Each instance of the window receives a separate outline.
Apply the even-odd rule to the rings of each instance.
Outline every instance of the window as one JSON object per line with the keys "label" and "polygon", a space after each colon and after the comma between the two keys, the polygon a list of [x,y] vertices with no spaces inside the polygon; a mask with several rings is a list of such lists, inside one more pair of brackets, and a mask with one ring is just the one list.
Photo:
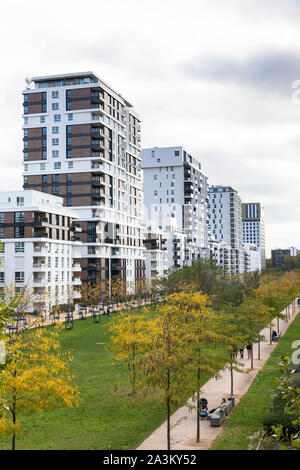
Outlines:
{"label": "window", "polygon": [[47,175],[42,175],[42,183],[47,183]]}
{"label": "window", "polygon": [[52,138],[52,145],[55,146],[59,145],[59,138]]}
{"label": "window", "polygon": [[52,186],[52,194],[55,195],[59,195],[59,190],[58,186]]}
{"label": "window", "polygon": [[24,206],[24,197],[18,197],[16,198],[17,206]]}
{"label": "window", "polygon": [[16,226],[14,229],[14,238],[24,238],[24,226]]}
{"label": "window", "polygon": [[0,215],[0,223],[4,223],[5,219],[5,213],[1,212]]}
{"label": "window", "polygon": [[24,171],[28,171],[28,164],[25,164],[24,167]]}
{"label": "window", "polygon": [[95,254],[96,253],[95,248],[94,246],[88,246],[88,254]]}
{"label": "window", "polygon": [[5,251],[5,243],[0,243],[0,253],[4,253]]}
{"label": "window", "polygon": [[24,152],[24,161],[28,161],[28,152]]}
{"label": "window", "polygon": [[24,105],[24,114],[28,114],[28,105]]}
{"label": "window", "polygon": [[73,168],[73,162],[68,162],[68,168]]}
{"label": "window", "polygon": [[15,272],[15,282],[18,283],[23,283],[24,281],[24,272]]}
{"label": "window", "polygon": [[180,151],[179,150],[175,150],[174,154],[176,155],[174,156],[180,156]]}
{"label": "window", "polygon": [[[0,282],[3,283],[5,282],[5,278],[4,274],[6,274],[4,272],[0,272]],[[2,292],[0,293],[2,294]],[[2,297],[2,295],[0,296]],[[4,293],[3,294],[4,296]]]}
{"label": "window", "polygon": [[54,165],[54,169],[61,169],[61,163],[59,162],[55,162]]}
{"label": "window", "polygon": [[0,227],[0,239],[1,239],[5,238],[5,234],[4,229],[5,231],[4,227]]}
{"label": "window", "polygon": [[52,103],[52,110],[58,110],[59,108],[59,103],[55,102],[56,103]]}
{"label": "window", "polygon": [[47,112],[47,105],[48,104],[44,103],[42,105],[42,110],[43,114],[45,112]]}
{"label": "window", "polygon": [[67,206],[70,206],[68,207],[72,206],[72,197],[67,197]]}
{"label": "window", "polygon": [[52,98],[55,99],[59,98],[59,91],[52,91]]}
{"label": "window", "polygon": [[69,113],[68,116],[68,121],[73,121],[73,113]]}
{"label": "window", "polygon": [[59,127],[57,126],[53,126],[52,129],[52,133],[54,134],[58,134],[59,132]]}
{"label": "window", "polygon": [[72,102],[70,101],[69,100],[66,104],[66,109],[68,110],[72,110]]}
{"label": "window", "polygon": [[59,114],[55,114],[54,117],[54,122],[60,122],[61,120],[61,115]]}
{"label": "window", "polygon": [[[28,176],[24,176],[24,185],[27,184],[28,184]],[[26,171],[25,168],[24,169],[26,172],[28,170],[28,166]]]}
{"label": "window", "polygon": [[54,182],[58,182],[59,180],[59,175],[57,174],[53,174],[52,177],[52,181]]}
{"label": "window", "polygon": [[59,151],[57,150],[52,150],[52,157],[54,158],[59,157]]}
{"label": "window", "polygon": [[66,90],[66,96],[67,98],[71,98],[72,94],[72,90]]}
{"label": "window", "polygon": [[43,171],[45,170],[45,163],[41,163],[40,166],[40,170]]}
{"label": "window", "polygon": [[24,242],[16,242],[15,245],[15,253],[24,253],[25,249],[25,245]]}
{"label": "window", "polygon": [[68,173],[66,176],[68,182],[69,180],[69,182],[72,181],[72,173]]}
{"label": "window", "polygon": [[28,129],[24,129],[24,137],[28,137]]}
{"label": "window", "polygon": [[27,125],[28,123],[28,117],[25,117],[24,120],[24,125]]}
{"label": "window", "polygon": [[157,181],[157,175],[154,175],[154,180]]}
{"label": "window", "polygon": [[67,158],[71,158],[72,156],[72,151],[73,150],[69,149],[67,151]]}
{"label": "window", "polygon": [[40,119],[40,123],[45,123],[45,116],[41,116]]}

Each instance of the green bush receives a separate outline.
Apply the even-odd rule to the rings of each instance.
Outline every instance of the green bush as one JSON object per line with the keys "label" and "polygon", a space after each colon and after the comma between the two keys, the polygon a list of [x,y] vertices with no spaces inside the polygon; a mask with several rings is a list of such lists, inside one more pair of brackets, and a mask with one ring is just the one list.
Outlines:
{"label": "green bush", "polygon": [[299,422],[295,424],[293,423],[297,418],[297,416],[285,413],[279,412],[281,411],[275,412],[273,411],[270,415],[264,418],[263,424],[263,428],[267,433],[272,434],[273,430],[272,428],[273,426],[277,427],[278,425],[282,425],[283,433],[285,436],[289,437],[293,434],[295,434],[300,431],[300,426]]}

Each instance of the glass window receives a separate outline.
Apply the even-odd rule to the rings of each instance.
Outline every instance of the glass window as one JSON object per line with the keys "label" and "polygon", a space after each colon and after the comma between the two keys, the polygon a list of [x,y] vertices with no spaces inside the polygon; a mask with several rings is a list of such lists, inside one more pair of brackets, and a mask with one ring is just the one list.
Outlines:
{"label": "glass window", "polygon": [[55,102],[56,103],[52,103],[52,110],[58,110],[59,108],[59,103]]}
{"label": "glass window", "polygon": [[59,162],[55,162],[54,165],[55,170],[56,169],[60,169],[61,167],[61,163]]}
{"label": "glass window", "polygon": [[59,91],[52,91],[52,98],[53,98],[56,99],[54,98],[59,98]]}
{"label": "glass window", "polygon": [[16,242],[15,245],[15,252],[18,253],[24,253],[25,249],[25,246],[24,242]]}
{"label": "glass window", "polygon": [[45,163],[41,163],[40,166],[40,170],[43,170],[41,171],[45,170]]}
{"label": "glass window", "polygon": [[1,212],[0,215],[0,223],[4,223],[5,219],[5,213]]}
{"label": "glass window", "polygon": [[54,158],[59,157],[59,151],[57,150],[52,150],[52,157]]}
{"label": "glass window", "polygon": [[18,283],[23,283],[24,281],[24,272],[15,272],[15,282]]}
{"label": "glass window", "polygon": [[54,117],[54,121],[56,122],[60,122],[61,120],[61,115],[59,114],[55,114]]}
{"label": "glass window", "polygon": [[41,116],[40,119],[40,123],[45,123],[45,116]]}
{"label": "glass window", "polygon": [[59,127],[57,126],[53,126],[52,129],[52,133],[54,134],[58,134],[59,132]]}
{"label": "glass window", "polygon": [[73,121],[73,113],[69,113],[68,116],[68,121]]}
{"label": "glass window", "polygon": [[59,145],[59,138],[52,138],[52,145],[55,146]]}

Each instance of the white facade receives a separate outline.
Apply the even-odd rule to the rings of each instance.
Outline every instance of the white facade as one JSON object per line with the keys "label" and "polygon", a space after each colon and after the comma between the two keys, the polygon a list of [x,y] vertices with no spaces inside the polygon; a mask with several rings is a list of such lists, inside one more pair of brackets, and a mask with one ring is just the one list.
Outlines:
{"label": "white facade", "polygon": [[247,243],[245,245],[244,243],[245,259],[245,271],[248,272],[261,271],[261,251],[255,244]]}
{"label": "white facade", "polygon": [[266,265],[265,242],[265,226],[263,214],[263,206],[259,203],[243,203],[242,208],[243,230],[243,241],[245,245],[249,243],[257,246],[260,251],[261,255],[261,265],[260,269],[264,269]]}
{"label": "white facade", "polygon": [[222,243],[230,244],[233,249],[241,250],[243,245],[242,228],[242,202],[236,190],[231,187],[218,185],[209,187],[209,228],[212,240]]}
{"label": "white facade", "polygon": [[201,165],[198,158],[191,156],[182,146],[161,148],[155,147],[142,150],[142,167],[144,174],[144,197],[147,217],[155,221],[160,228],[168,233],[176,231],[184,235],[186,240],[185,252],[182,258],[178,259],[179,253],[176,259],[170,259],[170,266],[189,264],[198,257],[207,255],[208,247],[207,212],[207,203],[208,199],[207,188],[207,178],[201,169]]}
{"label": "white facade", "polygon": [[[35,191],[0,192],[0,218],[2,231],[11,230],[12,237],[1,238],[0,269],[0,288],[11,287],[18,289],[26,288],[30,294],[31,301],[28,307],[29,312],[35,310],[41,303],[45,304],[45,310],[49,311],[50,307],[57,304],[63,304],[75,302],[81,296],[74,289],[82,284],[80,279],[81,269],[80,264],[73,261],[79,259],[81,255],[81,243],[70,240],[57,240],[49,237],[49,220],[41,219],[41,225],[48,231],[48,235],[39,236],[33,233],[31,237],[26,236],[14,238],[14,226],[20,226],[20,222],[15,222],[13,217],[14,213],[22,214],[25,220],[24,225],[31,229],[32,223],[26,223],[26,214],[58,215],[70,220],[76,219],[77,215],[70,209],[63,207],[63,202],[61,198]],[[4,221],[8,214],[12,220],[11,225]]]}
{"label": "white facade", "polygon": [[146,278],[151,280],[157,278],[163,277],[168,268],[167,248],[166,243],[166,234],[163,230],[159,229],[153,221],[148,220],[145,226],[144,235],[144,242],[146,249],[145,254],[145,258]]}

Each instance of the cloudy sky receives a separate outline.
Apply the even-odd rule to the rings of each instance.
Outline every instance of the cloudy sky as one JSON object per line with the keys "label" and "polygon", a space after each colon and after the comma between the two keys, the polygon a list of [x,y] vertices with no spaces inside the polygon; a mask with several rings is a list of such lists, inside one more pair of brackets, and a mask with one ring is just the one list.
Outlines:
{"label": "cloudy sky", "polygon": [[232,185],[238,191],[244,201],[261,201],[265,208],[267,248],[294,246],[300,247],[300,92],[300,0],[130,0],[114,0],[64,1],[11,0],[1,5],[0,31],[1,55],[0,117],[1,159],[0,190],[20,189],[22,165],[21,98],[25,77],[92,70],[133,103],[142,119],[143,147],[184,145],[193,153],[199,155],[210,184]]}

